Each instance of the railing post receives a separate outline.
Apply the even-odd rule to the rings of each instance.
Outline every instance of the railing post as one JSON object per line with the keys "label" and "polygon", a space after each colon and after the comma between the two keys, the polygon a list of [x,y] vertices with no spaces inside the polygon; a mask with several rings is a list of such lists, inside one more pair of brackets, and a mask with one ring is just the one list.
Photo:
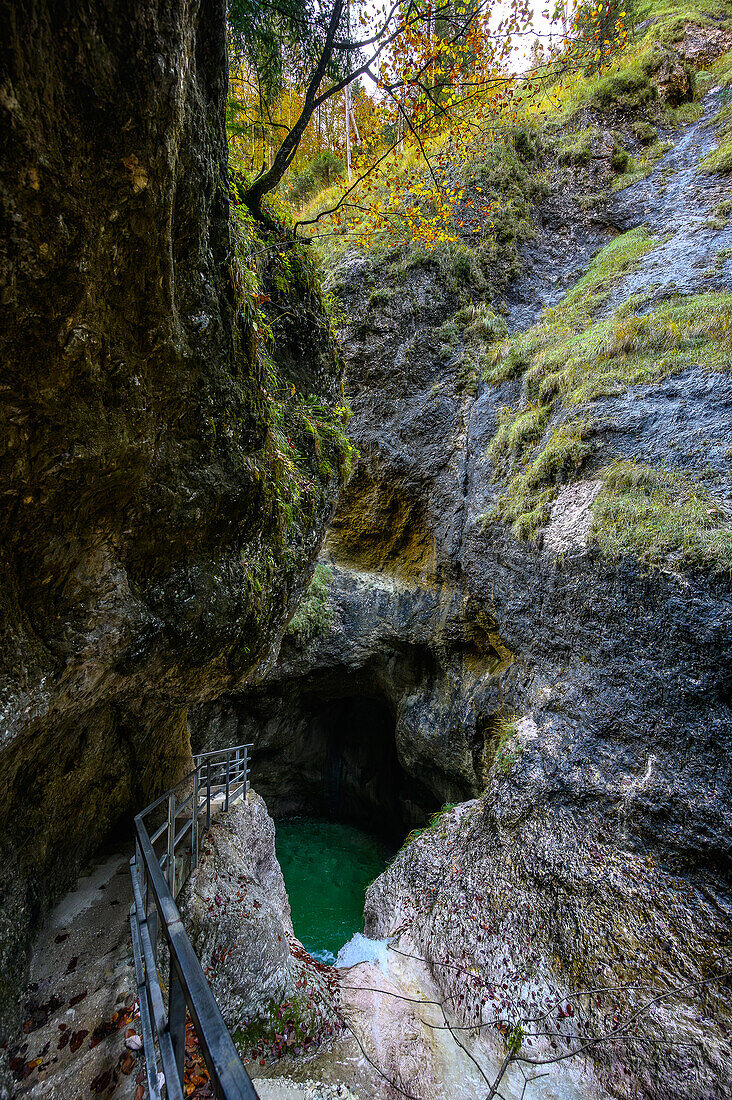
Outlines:
{"label": "railing post", "polygon": [[230,774],[230,751],[227,751],[226,759],[225,778],[225,799],[224,810],[228,812],[229,806]]}
{"label": "railing post", "polygon": [[168,884],[174,899],[175,897],[175,824],[176,820],[175,809],[175,794],[174,790],[170,790],[168,797],[168,828],[167,832]]}
{"label": "railing post", "polygon": [[186,1007],[185,994],[176,969],[171,958],[169,977],[168,1024],[179,1081],[183,1085],[185,1053],[185,1039]]}
{"label": "railing post", "polygon": [[[241,778],[240,769],[240,751],[238,746],[235,751],[234,770],[234,780],[235,784],[240,782]],[[239,797],[241,796],[241,788],[240,790]]]}
{"label": "railing post", "polygon": [[211,799],[211,785],[210,762],[210,757],[207,762],[207,792],[206,815],[206,828],[209,829],[211,817],[210,809]]}
{"label": "railing post", "polygon": [[193,813],[191,829],[191,872],[196,868],[198,861],[198,811],[199,789],[199,767],[197,764],[194,771],[193,784],[193,790],[192,809]]}
{"label": "railing post", "polygon": [[[136,837],[136,854],[135,861],[138,868],[138,879],[141,895],[143,899],[144,911],[138,918],[138,923],[143,920],[147,922],[153,954],[153,958],[157,961],[158,919],[158,910],[153,896],[151,900],[150,880],[142,856],[139,841]],[[143,885],[143,879],[140,875],[144,875],[144,894],[142,889]]]}
{"label": "railing post", "polygon": [[244,746],[244,796],[247,797],[249,786],[249,775],[248,754],[248,750],[247,746]]}

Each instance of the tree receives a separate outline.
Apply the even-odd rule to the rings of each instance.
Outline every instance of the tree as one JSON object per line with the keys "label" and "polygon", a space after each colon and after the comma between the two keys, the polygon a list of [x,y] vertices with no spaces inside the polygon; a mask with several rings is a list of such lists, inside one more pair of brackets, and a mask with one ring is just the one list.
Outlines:
{"label": "tree", "polygon": [[[531,32],[531,11],[526,0],[510,0],[496,20],[489,0],[394,0],[380,11],[359,0],[233,0],[230,17],[233,54],[248,86],[251,109],[246,125],[254,153],[261,141],[261,161],[242,197],[253,217],[267,221],[262,199],[282,182],[314,122],[318,134],[333,121],[344,137],[343,148],[332,148],[347,160],[351,117],[347,88],[370,77],[384,122],[380,135],[387,138],[386,147],[363,143],[354,175],[333,209],[356,208],[380,216],[373,203],[355,195],[365,180],[373,185],[393,152],[410,146],[423,164],[427,182],[404,203],[395,193],[392,170],[385,216],[417,223],[436,198],[428,214],[429,234],[437,238],[439,222],[460,201],[439,158],[430,152],[430,143],[441,131],[455,147],[475,140],[507,105],[531,93],[542,82],[556,78],[563,66],[582,67],[590,47],[586,26],[578,27],[535,84],[511,71],[510,64],[518,40]],[[611,28],[603,16],[600,65],[619,40],[623,20],[619,14]],[[287,91],[287,118],[282,108]]]}

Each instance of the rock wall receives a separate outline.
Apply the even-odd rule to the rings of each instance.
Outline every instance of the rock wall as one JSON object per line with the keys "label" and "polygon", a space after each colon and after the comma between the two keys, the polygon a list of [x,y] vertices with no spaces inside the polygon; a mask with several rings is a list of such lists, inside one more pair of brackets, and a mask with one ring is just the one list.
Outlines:
{"label": "rock wall", "polygon": [[[643,1004],[643,992],[692,987],[643,1013],[642,1039],[591,1048],[605,1087],[619,1097],[716,1099],[729,1092],[729,1012],[718,976],[729,970],[732,719],[732,587],[724,556],[731,541],[729,338],[684,313],[680,339],[633,346],[652,349],[635,375],[612,374],[626,323],[649,332],[672,308],[728,317],[732,283],[730,219],[716,215],[728,184],[701,169],[715,143],[719,93],[711,92],[693,124],[661,133],[671,147],[647,177],[612,195],[614,136],[599,117],[585,168],[568,170],[563,150],[551,163],[551,189],[533,210],[533,237],[518,249],[522,273],[497,288],[472,277],[460,285],[450,259],[348,256],[330,276],[347,316],[342,335],[349,365],[359,466],[341,500],[326,542],[327,584],[302,632],[287,636],[277,663],[243,691],[191,714],[196,740],[255,740],[254,767],[272,792],[280,759],[287,776],[314,746],[313,699],[377,696],[392,708],[398,765],[427,791],[420,808],[482,796],[449,813],[405,850],[369,893],[366,930],[381,937],[402,931],[416,953],[436,962],[432,973],[444,993],[488,1018],[499,1035],[529,1011],[525,989],[547,1004],[585,988],[623,987],[622,998],[589,1011],[584,1026],[596,1037],[612,1012],[631,1012]],[[572,349],[555,340],[563,303],[586,302],[587,316],[576,331],[606,325],[579,372],[573,398],[562,401]],[[608,469],[626,471],[641,470],[629,499],[647,509],[614,531],[623,549],[613,549],[599,521],[624,500],[607,501]],[[692,556],[683,540],[693,526],[680,485],[705,509]],[[445,958],[474,965],[481,979],[471,984],[444,967]],[[612,116],[631,144],[637,119],[622,110]],[[665,486],[665,511],[650,503],[654,476]],[[602,377],[593,391],[581,390],[582,378]]]}
{"label": "rock wall", "polygon": [[[0,141],[3,151],[0,206],[0,774],[4,793],[0,821],[0,1017],[6,1026],[12,1019],[29,936],[49,903],[114,826],[180,775],[190,757],[185,708],[240,682],[274,644],[306,583],[341,478],[328,446],[316,456],[311,434],[300,441],[310,485],[293,504],[282,485],[273,434],[288,414],[286,403],[273,411],[271,391],[279,385],[294,403],[311,396],[324,406],[340,406],[340,364],[315,282],[295,263],[267,296],[276,343],[266,366],[248,313],[238,310],[232,271],[224,113],[227,81],[224,3],[173,0],[127,5],[91,0],[71,9],[43,0],[0,5]],[[270,237],[258,249],[275,257],[289,242]],[[277,273],[260,269],[265,288]]]}

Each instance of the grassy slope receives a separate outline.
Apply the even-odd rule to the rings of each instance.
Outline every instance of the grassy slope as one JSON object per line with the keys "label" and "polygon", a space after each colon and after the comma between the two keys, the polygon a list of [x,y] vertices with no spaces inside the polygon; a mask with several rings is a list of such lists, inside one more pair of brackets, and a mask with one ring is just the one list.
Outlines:
{"label": "grassy slope", "polygon": [[[542,99],[527,98],[490,138],[478,141],[458,171],[467,195],[492,203],[492,221],[476,221],[466,206],[455,217],[456,242],[430,249],[377,237],[368,248],[379,261],[379,284],[373,295],[374,307],[397,291],[398,279],[411,267],[430,264],[461,304],[456,314],[441,327],[445,346],[464,350],[468,385],[474,387],[480,374],[494,384],[512,376],[524,375],[526,399],[519,407],[505,410],[489,452],[505,489],[491,518],[510,525],[517,536],[531,539],[548,518],[549,510],[563,483],[576,479],[595,448],[591,402],[599,396],[623,393],[631,385],[656,382],[695,363],[712,370],[728,369],[732,356],[732,295],[704,294],[662,302],[645,314],[640,300],[629,300],[607,318],[595,316],[617,278],[657,243],[640,230],[622,235],[602,251],[577,285],[528,332],[504,340],[500,298],[511,278],[518,272],[518,246],[533,234],[532,203],[559,183],[591,192],[594,177],[581,175],[596,153],[600,133],[613,133],[612,165],[617,189],[647,174],[669,145],[658,131],[698,118],[700,95],[715,83],[732,82],[732,51],[689,74],[694,96],[676,107],[660,101],[653,76],[690,25],[732,32],[731,0],[649,0],[639,5],[635,24],[650,20],[608,70],[591,78],[579,72],[554,83]],[[604,487],[595,504],[593,538],[602,552],[614,556],[628,551],[653,564],[673,557],[677,566],[704,564],[732,570],[732,538],[708,487],[667,470],[623,462],[603,471]],[[722,141],[702,167],[709,172],[728,172],[732,166],[732,107],[722,112]],[[327,265],[334,264],[350,245],[347,239],[325,237],[319,248]],[[394,164],[394,170],[414,177],[422,170],[411,158]],[[305,212],[306,216],[326,207],[335,194],[320,195]],[[731,202],[716,210],[720,226],[730,214]],[[588,206],[598,197],[587,193]]]}
{"label": "grassy slope", "polygon": [[[592,403],[595,398],[622,394],[631,386],[657,381],[697,364],[711,371],[728,370],[732,362],[732,295],[716,292],[662,301],[648,312],[641,313],[642,301],[632,297],[606,317],[594,317],[619,277],[656,243],[642,228],[620,235],[596,256],[587,273],[554,309],[545,310],[541,320],[529,331],[494,345],[487,380],[495,384],[522,375],[526,400],[516,408],[504,410],[489,453],[506,487],[491,518],[512,525],[515,535],[530,539],[547,522],[550,506],[563,484],[576,478],[595,449]],[[628,461],[601,470],[605,486],[595,505],[594,538],[602,551],[615,556],[623,549],[655,564],[677,549],[677,564],[708,562],[721,569],[732,569],[732,531],[723,529],[723,517],[708,488],[688,477],[645,466],[634,469]],[[546,430],[551,417],[555,426]]]}

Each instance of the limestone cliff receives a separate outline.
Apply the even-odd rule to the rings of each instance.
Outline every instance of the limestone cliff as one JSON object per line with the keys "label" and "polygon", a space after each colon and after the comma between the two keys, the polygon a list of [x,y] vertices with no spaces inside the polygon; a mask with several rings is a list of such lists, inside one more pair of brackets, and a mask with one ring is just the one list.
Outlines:
{"label": "limestone cliff", "polygon": [[[190,757],[185,708],[239,683],[274,645],[308,578],[340,480],[345,450],[338,434],[341,366],[309,259],[284,236],[269,232],[246,247],[250,224],[231,235],[224,110],[227,81],[224,2],[124,4],[95,0],[70,8],[43,0],[0,4],[0,141],[3,151],[0,209],[0,772],[4,795],[0,820],[0,1019],[10,1023],[29,937],[49,903],[113,826],[178,776]],[[268,316],[255,309],[258,290]]]}
{"label": "limestone cliff", "polygon": [[[417,954],[474,964],[505,1009],[504,1032],[521,1013],[521,988],[532,987],[550,999],[596,985],[634,986],[621,1007],[638,1004],[640,986],[693,989],[648,1014],[644,1041],[595,1051],[603,1083],[614,1096],[711,1100],[729,1092],[728,1008],[717,976],[729,970],[732,714],[731,348],[732,282],[729,176],[718,168],[728,94],[689,68],[703,32],[681,26],[676,45],[636,77],[643,96],[630,100],[630,77],[610,76],[570,133],[514,135],[511,184],[542,176],[516,220],[438,255],[347,256],[329,276],[342,301],[354,420],[350,430],[362,457],[330,527],[320,578],[278,659],[255,683],[191,714],[198,740],[254,739],[255,779],[273,811],[303,809],[405,826],[439,806],[481,796],[409,845],[369,894],[368,929],[379,936],[408,931]],[[670,123],[659,102],[691,98],[696,79],[700,91],[685,124]],[[487,159],[472,171],[472,185],[500,187],[508,169]],[[444,991],[468,1004],[466,989],[439,964],[433,974]],[[660,1035],[692,1045],[678,1050],[654,1046]],[[646,141],[657,142],[654,162],[643,161]]]}

